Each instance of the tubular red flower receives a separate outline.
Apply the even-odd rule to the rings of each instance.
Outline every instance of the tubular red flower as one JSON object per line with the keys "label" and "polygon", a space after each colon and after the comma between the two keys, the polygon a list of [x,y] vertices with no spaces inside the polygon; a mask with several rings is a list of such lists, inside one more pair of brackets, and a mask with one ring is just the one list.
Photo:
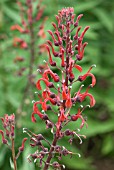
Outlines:
{"label": "tubular red flower", "polygon": [[48,52],[49,56],[49,62],[51,66],[56,66],[56,63],[52,60],[52,56],[51,55],[49,46],[45,44],[45,46]]}
{"label": "tubular red flower", "polygon": [[53,22],[52,21],[52,25],[55,29],[56,31],[57,29],[57,25]]}
{"label": "tubular red flower", "polygon": [[61,21],[58,15],[55,15],[56,19],[58,23],[58,28],[60,25]]}
{"label": "tubular red flower", "polygon": [[58,39],[59,45],[62,45],[62,37],[61,39],[60,35],[58,31],[55,31],[55,35],[56,35]]}
{"label": "tubular red flower", "polygon": [[26,142],[28,138],[24,138],[22,142],[22,144],[20,148],[19,146],[19,151],[22,152],[24,151],[24,147],[25,143]]}
{"label": "tubular red flower", "polygon": [[[81,26],[79,26],[74,37],[74,40],[77,40],[78,38],[78,34],[81,28]],[[78,46],[78,48],[79,48],[79,47]]]}
{"label": "tubular red flower", "polygon": [[90,27],[91,26],[86,26],[84,30],[80,36],[80,39],[83,39],[84,36],[87,31]]}
{"label": "tubular red flower", "polygon": [[46,86],[51,88],[52,86],[53,88],[53,83],[48,81],[48,80],[44,78],[41,78],[37,81],[36,86],[38,90],[42,90],[40,83],[41,80],[45,82]]}
{"label": "tubular red flower", "polygon": [[60,48],[61,58],[61,66],[64,67],[65,67],[64,54],[64,50],[61,46]]}
{"label": "tubular red flower", "polygon": [[59,54],[59,52],[56,52],[53,47],[52,42],[49,40],[47,40],[48,43],[52,49],[52,52],[55,57],[57,57]]}
{"label": "tubular red flower", "polygon": [[94,65],[92,66],[91,66],[89,70],[88,69],[87,73],[82,76],[79,76],[78,79],[80,81],[84,81],[88,76],[92,77],[92,85],[91,83],[92,87],[96,84],[96,80],[95,76],[91,73],[90,72]]}
{"label": "tubular red flower", "polygon": [[31,118],[32,122],[36,122],[36,118],[33,116],[36,114],[42,119],[43,118],[43,114],[38,110],[37,104],[41,104],[42,106],[42,102],[38,101],[39,102],[35,102],[33,106],[33,112],[31,116]]}
{"label": "tubular red flower", "polygon": [[56,133],[59,134],[60,133],[60,129],[61,123],[65,121],[66,119],[67,121],[67,116],[65,114],[64,108],[62,106],[60,109],[60,116],[58,118],[58,122],[56,123],[57,131]]}
{"label": "tubular red flower", "polygon": [[17,30],[22,33],[24,32],[23,28],[17,24],[12,26],[11,25],[11,30]]}
{"label": "tubular red flower", "polygon": [[74,24],[75,28],[76,26],[77,28],[79,21],[83,15],[84,14],[80,14],[77,18],[75,23]]}
{"label": "tubular red flower", "polygon": [[76,121],[79,117],[80,119],[81,111],[79,107],[77,114],[76,112],[76,114],[71,116],[71,120],[74,121]]}
{"label": "tubular red flower", "polygon": [[46,102],[48,101],[44,101],[43,103],[42,101],[42,109],[45,111],[47,111],[47,107]]}
{"label": "tubular red flower", "polygon": [[36,118],[34,116],[36,113],[39,117],[39,115],[40,114],[33,112],[31,116],[31,118],[32,122],[36,123]]}
{"label": "tubular red flower", "polygon": [[92,94],[88,93],[85,93],[85,94],[84,98],[88,96],[90,99],[90,106],[93,107],[94,106],[96,102]]}
{"label": "tubular red flower", "polygon": [[42,92],[42,96],[44,100],[48,98],[50,96],[51,92],[47,89],[46,91],[46,89]]}
{"label": "tubular red flower", "polygon": [[15,37],[14,40],[13,45],[17,47],[19,44],[20,48],[24,48],[24,49],[28,47],[27,43],[22,39],[21,39],[17,37]]}
{"label": "tubular red flower", "polygon": [[71,108],[72,106],[71,96],[70,92],[71,88],[70,90],[69,88],[67,96],[67,101],[66,99],[65,105],[67,108]]}
{"label": "tubular red flower", "polygon": [[65,82],[62,87],[62,98],[63,100],[67,100],[67,93],[66,92],[67,86],[65,86]]}
{"label": "tubular red flower", "polygon": [[1,117],[0,118],[2,122],[3,123],[4,123],[4,119],[5,118]]}
{"label": "tubular red flower", "polygon": [[40,20],[44,11],[44,8],[41,8],[38,12],[36,17],[35,20],[38,21]]}
{"label": "tubular red flower", "polygon": [[75,64],[74,66],[78,71],[82,72],[82,67],[79,65]]}
{"label": "tubular red flower", "polygon": [[4,133],[1,129],[0,132],[1,136],[2,134],[2,142],[3,144],[7,144],[9,142],[5,139],[4,134]]}
{"label": "tubular red flower", "polygon": [[52,78],[53,78],[55,82],[59,82],[59,76],[55,73],[52,72],[52,70],[48,69],[44,71],[43,76],[45,79],[49,80],[47,75],[50,74]]}
{"label": "tubular red flower", "polygon": [[52,105],[56,105],[57,101],[57,99],[55,98],[53,99],[49,97],[50,98],[48,98]]}
{"label": "tubular red flower", "polygon": [[82,112],[79,107],[77,114],[76,112],[76,114],[71,116],[71,120],[73,121],[77,121],[79,119],[83,120],[82,121],[81,126],[80,124],[80,128],[83,128],[84,124],[86,123],[86,127],[87,127],[87,123],[85,121],[85,120],[81,114],[82,114]]}
{"label": "tubular red flower", "polygon": [[57,41],[54,36],[53,32],[50,30],[46,31],[50,34],[55,44],[56,41],[57,43]]}
{"label": "tubular red flower", "polygon": [[80,102],[82,102],[84,100],[86,100],[84,99],[88,96],[90,99],[90,105],[92,108],[95,104],[95,100],[92,94],[88,93],[88,90],[89,88],[86,90],[87,91],[81,94],[79,89],[78,93],[76,95],[75,99]]}

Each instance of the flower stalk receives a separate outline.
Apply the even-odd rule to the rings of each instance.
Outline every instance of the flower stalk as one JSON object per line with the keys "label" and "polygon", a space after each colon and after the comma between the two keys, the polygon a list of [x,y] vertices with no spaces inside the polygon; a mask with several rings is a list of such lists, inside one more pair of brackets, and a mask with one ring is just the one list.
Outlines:
{"label": "flower stalk", "polygon": [[0,134],[2,135],[2,143],[8,146],[8,147],[12,153],[12,157],[14,168],[14,170],[17,170],[17,160],[20,155],[20,153],[24,151],[24,144],[27,139],[28,138],[24,138],[22,142],[22,146],[20,148],[19,146],[19,151],[16,156],[15,149],[15,115],[13,114],[11,115],[5,114],[4,117],[0,117],[0,119],[2,122],[3,130],[0,130]]}
{"label": "flower stalk", "polygon": [[[71,155],[70,156],[75,154],[79,155],[78,153],[74,153],[68,150],[63,146],[58,145],[58,141],[66,136],[70,138],[68,141],[71,145],[75,136],[80,140],[80,145],[82,142],[82,138],[86,138],[85,135],[81,135],[78,131],[69,129],[67,129],[68,124],[72,122],[72,123],[77,121],[81,119],[80,129],[82,129],[86,123],[87,128],[86,119],[82,116],[84,111],[88,105],[86,105],[81,109],[83,101],[89,96],[90,102],[89,108],[95,106],[95,100],[92,94],[89,93],[89,89],[94,87],[96,83],[96,79],[94,75],[90,72],[95,65],[92,65],[86,73],[82,75],[78,76],[74,73],[74,69],[80,72],[84,71],[79,63],[83,59],[86,45],[87,45],[87,41],[83,43],[84,35],[88,31],[89,27],[87,25],[80,35],[79,33],[81,29],[79,25],[80,18],[84,15],[80,14],[77,18],[75,22],[75,16],[73,8],[64,8],[60,10],[56,16],[57,24],[53,22],[52,25],[54,27],[54,31],[48,30],[48,31],[53,41],[48,40],[44,47],[46,48],[48,55],[48,61],[45,61],[46,67],[43,72],[39,70],[41,77],[36,83],[36,87],[38,91],[38,101],[33,101],[33,112],[31,116],[31,120],[35,123],[37,122],[36,115],[46,124],[46,129],[51,129],[51,133],[53,134],[53,140],[51,144],[44,136],[40,134],[36,135],[26,128],[25,132],[30,136],[30,142],[31,140],[30,147],[38,147],[37,151],[33,154],[30,154],[28,159],[31,161],[31,157],[35,162],[39,159],[40,167],[42,167],[44,162],[44,166],[43,170],[47,170],[51,165],[55,169],[61,169],[62,165],[58,162],[52,162],[52,159],[55,154],[58,154],[58,159],[61,160],[63,156]],[[84,85],[80,85],[79,90],[72,94],[72,88],[77,81],[84,82],[88,77],[89,75],[92,79],[92,83],[87,87],[85,92],[81,92]],[[52,121],[50,117],[50,112],[48,115],[48,111],[51,111],[52,115],[54,112],[54,116],[57,122]],[[77,104],[77,112],[72,114],[72,108]],[[45,148],[43,140],[49,144],[49,148]],[[55,68],[61,73],[59,74],[53,71],[53,68]],[[41,80],[44,84],[45,86],[44,90],[41,84]],[[78,107],[77,103],[82,104]],[[55,109],[51,109],[55,107],[56,105]],[[42,110],[38,109],[41,108]],[[63,129],[66,128],[66,130]]]}
{"label": "flower stalk", "polygon": [[[35,65],[35,63],[38,59],[36,58],[36,54],[38,53],[42,53],[43,47],[41,46],[38,47],[37,40],[36,42],[36,37],[38,38],[45,39],[46,36],[44,32],[44,25],[47,18],[48,17],[45,17],[40,25],[38,21],[41,19],[44,9],[41,4],[41,1],[39,1],[36,7],[36,13],[34,16],[33,12],[34,14],[33,8],[34,10],[34,1],[32,0],[26,0],[24,5],[21,2],[17,1],[17,3],[20,9],[21,25],[21,26],[17,24],[12,26],[11,29],[12,31],[16,31],[20,32],[20,36],[24,38],[21,38],[15,37],[13,41],[13,44],[15,48],[21,48],[21,50],[26,51],[25,55],[29,55],[29,59],[28,66],[26,63],[26,65],[24,64],[25,58],[27,56],[16,56],[14,60],[14,61],[16,64],[20,62],[21,62],[22,68],[21,67],[17,73],[17,75],[21,76],[24,74],[25,70],[28,70],[26,77],[27,77],[27,82],[24,88],[23,96],[22,97],[22,101],[25,101],[29,92],[31,92],[31,86],[32,88],[35,84],[35,80],[34,80],[36,75],[34,73],[35,69],[34,71],[35,66],[37,69],[37,65]],[[22,102],[19,107],[18,110],[19,113],[23,110],[25,102]],[[28,38],[25,38],[26,37]]]}
{"label": "flower stalk", "polygon": [[11,145],[12,155],[14,166],[14,170],[17,170],[17,164],[15,154],[15,149],[14,138],[11,139],[12,147]]}

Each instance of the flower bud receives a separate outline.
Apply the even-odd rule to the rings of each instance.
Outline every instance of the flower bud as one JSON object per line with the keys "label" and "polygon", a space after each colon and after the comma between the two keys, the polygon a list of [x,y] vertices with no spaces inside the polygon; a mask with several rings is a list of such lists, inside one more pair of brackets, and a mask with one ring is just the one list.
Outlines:
{"label": "flower bud", "polygon": [[64,132],[66,136],[70,136],[71,135],[71,131],[68,129]]}
{"label": "flower bud", "polygon": [[57,162],[53,162],[52,166],[55,168],[59,168],[60,166],[61,165]]}
{"label": "flower bud", "polygon": [[44,138],[42,134],[38,134],[36,138],[37,138],[38,141],[43,140],[44,140]]}

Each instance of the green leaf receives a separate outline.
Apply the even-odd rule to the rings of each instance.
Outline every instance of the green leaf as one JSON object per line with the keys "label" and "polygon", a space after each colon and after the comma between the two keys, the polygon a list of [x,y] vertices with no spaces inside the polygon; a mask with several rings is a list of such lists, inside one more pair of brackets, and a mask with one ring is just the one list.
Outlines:
{"label": "green leaf", "polygon": [[101,152],[102,152],[103,155],[107,155],[108,154],[112,151],[114,150],[114,147],[113,138],[110,134],[104,138]]}
{"label": "green leaf", "polygon": [[17,22],[20,23],[21,23],[21,20],[19,14],[18,15],[17,11],[15,11],[12,9],[11,9],[5,5],[4,4],[3,9],[5,14],[17,23]]}
{"label": "green leaf", "polygon": [[98,18],[104,27],[111,33],[112,33],[113,29],[113,18],[111,18],[111,14],[110,16],[109,11],[104,10],[106,9],[101,8],[97,8],[93,10],[93,12]]}
{"label": "green leaf", "polygon": [[81,3],[79,2],[75,7],[76,13],[78,13],[82,11],[83,12],[87,10],[90,10],[95,7],[101,3],[103,2],[100,0],[98,1],[90,1]]}
{"label": "green leaf", "polygon": [[11,169],[14,169],[14,164],[10,156],[10,163]]}
{"label": "green leaf", "polygon": [[27,147],[26,148],[23,153],[23,162],[21,168],[18,170],[29,170],[27,169],[35,170],[35,167],[33,163],[29,163],[27,159],[28,156],[31,152],[31,150],[29,146]]}
{"label": "green leaf", "polygon": [[114,130],[114,120],[113,119],[111,120],[106,121],[106,122],[95,121],[95,120],[89,118],[89,115],[88,117],[88,121],[87,119],[88,127],[87,129],[85,128],[82,129],[82,134],[84,134],[88,137],[97,135],[98,134],[103,134],[111,131]]}

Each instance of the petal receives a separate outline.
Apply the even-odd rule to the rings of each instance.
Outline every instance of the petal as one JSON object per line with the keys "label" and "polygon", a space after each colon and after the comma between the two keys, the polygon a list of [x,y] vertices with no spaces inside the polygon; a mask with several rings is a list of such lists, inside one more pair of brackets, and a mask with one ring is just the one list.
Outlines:
{"label": "petal", "polygon": [[89,93],[87,93],[86,96],[89,96],[90,100],[90,106],[93,107],[94,106],[96,102],[93,96],[94,95],[92,95]]}
{"label": "petal", "polygon": [[95,76],[91,73],[87,73],[89,74],[87,75],[92,77],[92,87],[96,84],[96,80]]}
{"label": "petal", "polygon": [[41,86],[40,85],[40,81],[42,80],[39,79],[36,84],[36,86],[38,90],[42,90]]}
{"label": "petal", "polygon": [[11,30],[17,30],[21,32],[21,33],[24,32],[24,31],[21,26],[20,27],[17,23],[16,25],[11,26]]}
{"label": "petal", "polygon": [[42,119],[43,116],[44,115],[39,112],[35,113],[34,111],[31,116],[31,118],[32,122],[36,123],[36,118],[33,116],[36,114]]}
{"label": "petal", "polygon": [[42,109],[45,111],[47,111],[47,106],[45,101],[43,102],[42,103]]}
{"label": "petal", "polygon": [[75,64],[74,66],[78,71],[82,72],[82,67],[79,65]]}
{"label": "petal", "polygon": [[67,108],[71,108],[72,106],[72,102],[70,98],[67,100],[66,101],[65,105]]}
{"label": "petal", "polygon": [[47,79],[41,78],[37,81],[36,86],[38,90],[42,90],[40,83],[41,80],[45,82],[44,83],[46,84],[46,86],[51,88],[52,86],[53,88],[53,83],[48,81]]}

